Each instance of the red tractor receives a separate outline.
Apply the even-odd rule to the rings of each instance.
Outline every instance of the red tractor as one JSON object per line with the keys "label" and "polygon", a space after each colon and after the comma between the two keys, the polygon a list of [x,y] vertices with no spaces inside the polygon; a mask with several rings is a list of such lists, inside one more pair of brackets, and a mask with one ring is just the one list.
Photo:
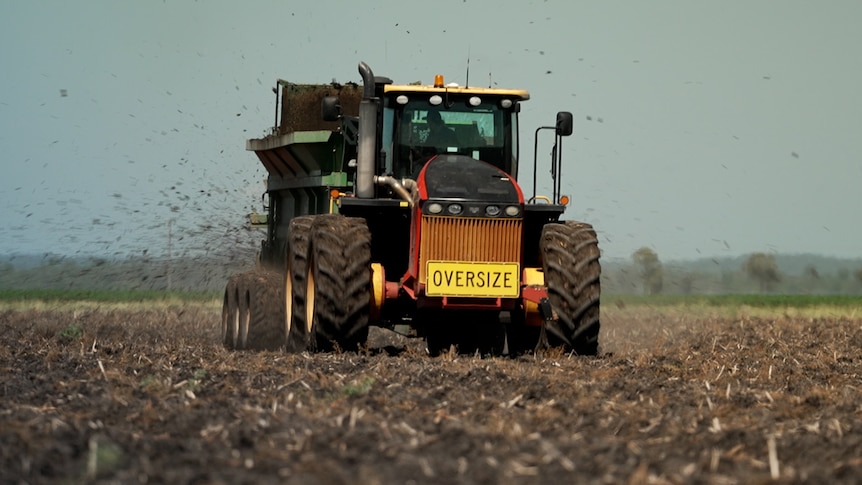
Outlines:
{"label": "red tractor", "polygon": [[561,195],[562,139],[572,133],[572,113],[558,112],[555,126],[537,128],[555,131],[555,141],[551,164],[553,189],[550,197],[536,195],[536,159],[534,151],[532,195],[526,195],[517,181],[519,166],[518,112],[530,95],[524,90],[447,85],[438,74],[432,85],[397,85],[387,78],[375,77],[366,63],[358,64],[363,84],[300,85],[279,80],[276,89],[276,125],[268,136],[246,142],[268,171],[268,212],[261,222],[268,227],[256,271],[231,276],[224,295],[223,342],[230,349],[286,347],[288,351],[356,350],[365,344],[371,324],[409,336],[424,337],[432,355],[454,347],[465,353],[518,354],[544,345],[559,346],[583,356],[598,352],[600,281],[599,249],[596,233],[588,223],[561,220],[569,198]]}

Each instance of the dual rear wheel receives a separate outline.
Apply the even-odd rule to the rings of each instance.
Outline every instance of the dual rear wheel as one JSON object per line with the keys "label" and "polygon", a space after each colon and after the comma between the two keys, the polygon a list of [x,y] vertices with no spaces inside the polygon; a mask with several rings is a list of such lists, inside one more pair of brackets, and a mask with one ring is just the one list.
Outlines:
{"label": "dual rear wheel", "polygon": [[364,219],[329,214],[294,218],[289,226],[285,271],[259,270],[232,276],[229,280],[224,295],[222,319],[222,339],[225,347],[232,350],[272,350],[284,347],[288,352],[343,350],[357,350],[367,342],[371,291],[371,236]]}
{"label": "dual rear wheel", "polygon": [[314,351],[345,350],[356,350],[367,342],[371,291],[371,234],[364,219],[331,214],[299,217],[292,221],[288,231],[287,266],[284,289],[289,296],[285,301],[287,317],[285,321],[287,347],[289,351],[310,350]]}
{"label": "dual rear wheel", "polygon": [[552,309],[557,318],[545,326],[548,345],[562,348],[580,355],[595,355],[599,352],[598,339],[600,327],[600,254],[596,232],[590,224],[573,221],[544,225],[540,242],[540,249],[548,295]]}
{"label": "dual rear wheel", "polygon": [[573,221],[546,224],[542,231],[539,247],[548,299],[555,319],[545,323],[544,327],[527,325],[523,312],[512,312],[506,326],[506,338],[509,355],[523,354],[549,347],[558,348],[581,355],[597,355],[599,351],[598,339],[600,326],[599,314],[600,300],[600,282],[601,270],[599,262],[600,254],[596,232],[590,224]]}
{"label": "dual rear wheel", "polygon": [[546,347],[558,348],[581,355],[597,355],[599,351],[598,340],[599,331],[600,279],[601,271],[599,261],[600,254],[596,232],[591,225],[574,220],[544,225],[539,245],[548,297],[555,319],[545,323],[544,328],[527,325],[520,311],[511,312],[510,321],[503,325],[498,322],[499,313],[462,312],[426,313],[422,317],[427,336],[427,344],[430,355],[437,355],[454,346],[461,353],[502,354],[504,337],[510,355],[526,353]]}
{"label": "dual rear wheel", "polygon": [[224,296],[222,318],[222,342],[225,347],[232,350],[274,350],[280,348],[284,343],[281,325],[283,318],[283,307],[280,303],[283,293],[278,272],[258,270],[232,276],[227,285]]}

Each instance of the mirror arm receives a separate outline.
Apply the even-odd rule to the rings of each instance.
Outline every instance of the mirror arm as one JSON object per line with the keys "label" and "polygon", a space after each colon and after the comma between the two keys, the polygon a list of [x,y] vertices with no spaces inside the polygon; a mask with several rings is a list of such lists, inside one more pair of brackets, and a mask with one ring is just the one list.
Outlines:
{"label": "mirror arm", "polygon": [[[532,196],[531,200],[535,200],[537,191],[536,187],[537,171],[537,164],[538,142],[538,137],[539,131],[544,129],[557,130],[556,126],[544,126],[536,129],[534,137],[534,160],[533,167]],[[553,165],[552,168],[553,171]]]}

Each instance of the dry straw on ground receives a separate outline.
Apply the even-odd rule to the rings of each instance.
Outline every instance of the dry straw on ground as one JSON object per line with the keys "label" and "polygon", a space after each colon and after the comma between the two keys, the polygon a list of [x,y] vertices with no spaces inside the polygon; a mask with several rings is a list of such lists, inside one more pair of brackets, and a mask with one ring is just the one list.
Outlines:
{"label": "dry straw on ground", "polygon": [[130,308],[104,306],[69,309],[23,308],[0,311],[0,394],[0,482],[328,483],[546,483],[557,481],[588,483],[649,483],[856,482],[862,472],[859,349],[862,342],[862,320],[849,316],[732,314],[634,307],[605,309],[602,333],[603,356],[585,359],[555,352],[512,359],[446,355],[436,359],[425,356],[421,343],[374,331],[367,352],[338,354],[231,353],[219,347],[217,304]]}

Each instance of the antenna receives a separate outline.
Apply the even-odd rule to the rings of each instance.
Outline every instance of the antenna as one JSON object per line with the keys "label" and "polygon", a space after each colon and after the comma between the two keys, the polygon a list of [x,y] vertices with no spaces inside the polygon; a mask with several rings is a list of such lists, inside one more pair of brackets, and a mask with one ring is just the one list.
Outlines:
{"label": "antenna", "polygon": [[465,87],[469,87],[469,77],[470,57],[470,48],[468,45],[468,52],[467,61],[466,74]]}

